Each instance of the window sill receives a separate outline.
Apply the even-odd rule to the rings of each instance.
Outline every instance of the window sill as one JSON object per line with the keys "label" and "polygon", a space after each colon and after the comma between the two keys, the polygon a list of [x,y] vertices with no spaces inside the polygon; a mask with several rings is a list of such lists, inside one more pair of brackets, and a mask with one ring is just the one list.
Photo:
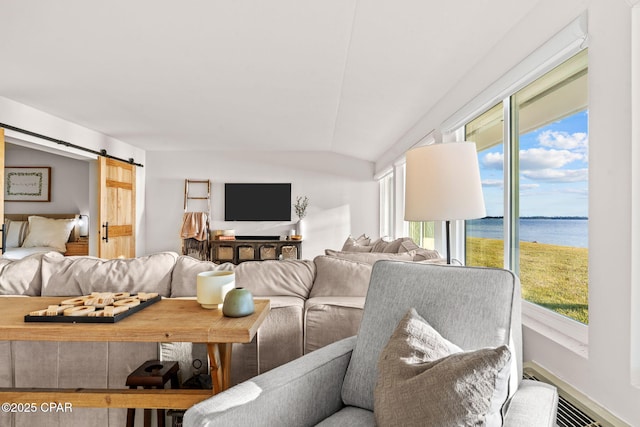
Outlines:
{"label": "window sill", "polygon": [[522,300],[522,325],[552,340],[580,356],[584,358],[588,358],[588,326],[527,301]]}

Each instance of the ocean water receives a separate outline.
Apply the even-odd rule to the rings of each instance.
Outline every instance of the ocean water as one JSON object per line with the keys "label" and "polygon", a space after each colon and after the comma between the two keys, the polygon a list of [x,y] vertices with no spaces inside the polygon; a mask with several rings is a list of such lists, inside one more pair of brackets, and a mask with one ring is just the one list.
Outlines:
{"label": "ocean water", "polygon": [[[581,247],[588,248],[588,220],[584,218],[520,218],[520,241],[536,242],[564,246]],[[498,239],[503,239],[504,234],[502,218],[484,218],[480,219],[467,221],[467,235],[471,237],[478,237]]]}

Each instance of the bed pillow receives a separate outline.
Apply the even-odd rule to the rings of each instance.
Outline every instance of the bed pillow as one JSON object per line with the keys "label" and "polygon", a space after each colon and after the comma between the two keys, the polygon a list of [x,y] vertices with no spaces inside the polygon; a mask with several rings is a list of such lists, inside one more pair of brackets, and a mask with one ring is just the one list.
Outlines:
{"label": "bed pillow", "polygon": [[27,233],[28,227],[28,221],[14,221],[7,218],[5,222],[6,241],[5,242],[6,248],[14,248],[21,247],[25,239]]}
{"label": "bed pillow", "polygon": [[374,414],[378,426],[471,425],[502,426],[501,409],[507,398],[511,355],[508,347],[486,348],[473,351],[464,351],[444,338],[423,318],[412,308],[400,322],[378,358],[378,376],[374,394]]}
{"label": "bed pillow", "polygon": [[76,219],[54,219],[37,216],[28,216],[29,228],[22,246],[26,248],[33,247],[51,247],[63,253],[66,251],[66,244],[69,239],[70,234],[76,223]]}

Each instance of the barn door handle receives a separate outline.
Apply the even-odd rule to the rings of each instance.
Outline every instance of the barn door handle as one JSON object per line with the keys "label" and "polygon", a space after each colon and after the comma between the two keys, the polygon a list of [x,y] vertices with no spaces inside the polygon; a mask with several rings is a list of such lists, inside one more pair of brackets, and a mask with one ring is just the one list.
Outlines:
{"label": "barn door handle", "polygon": [[104,230],[104,235],[101,239],[105,241],[105,243],[108,243],[109,239],[108,233],[109,227],[109,226],[108,222],[105,222],[102,226],[102,227]]}

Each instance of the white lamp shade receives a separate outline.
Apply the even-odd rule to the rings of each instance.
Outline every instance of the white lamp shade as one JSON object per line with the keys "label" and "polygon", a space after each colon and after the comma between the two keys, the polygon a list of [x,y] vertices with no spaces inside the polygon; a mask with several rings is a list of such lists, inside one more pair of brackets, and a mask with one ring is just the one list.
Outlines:
{"label": "white lamp shade", "polygon": [[469,142],[457,142],[436,144],[415,148],[406,153],[405,221],[457,220],[479,218],[486,216],[486,212],[482,190],[477,154],[475,143]]}

